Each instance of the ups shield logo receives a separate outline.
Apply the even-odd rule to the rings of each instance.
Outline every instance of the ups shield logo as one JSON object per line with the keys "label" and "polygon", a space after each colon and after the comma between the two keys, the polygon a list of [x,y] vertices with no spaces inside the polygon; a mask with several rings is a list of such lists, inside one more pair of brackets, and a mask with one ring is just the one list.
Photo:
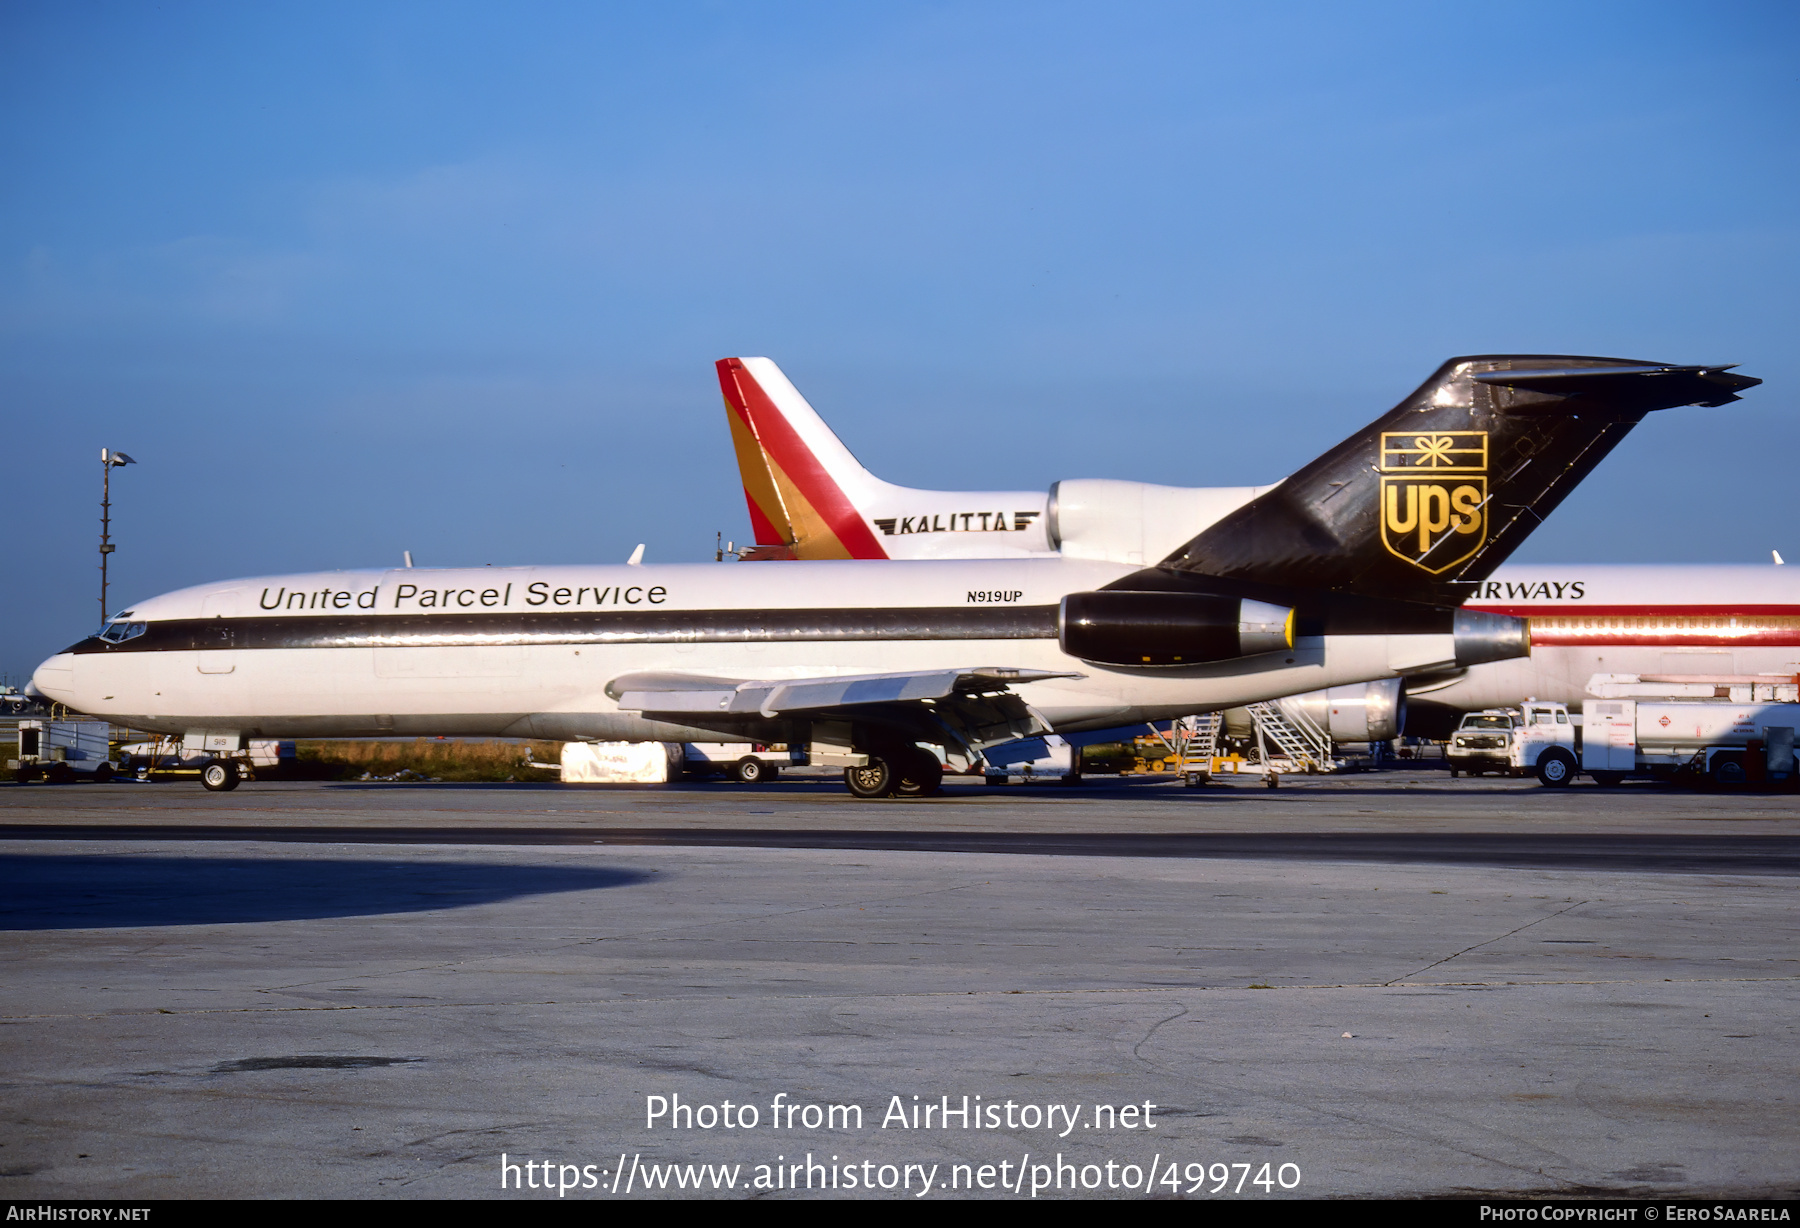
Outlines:
{"label": "ups shield logo", "polygon": [[1488,436],[1484,431],[1439,431],[1422,433],[1393,432],[1381,434],[1380,497],[1383,543],[1389,552],[1435,576],[1471,558],[1486,541]]}

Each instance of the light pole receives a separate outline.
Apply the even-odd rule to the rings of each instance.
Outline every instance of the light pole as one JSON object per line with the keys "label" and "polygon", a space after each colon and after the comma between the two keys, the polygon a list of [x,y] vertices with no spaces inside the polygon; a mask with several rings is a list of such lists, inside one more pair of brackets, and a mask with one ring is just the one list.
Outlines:
{"label": "light pole", "polygon": [[133,459],[121,452],[102,448],[101,455],[103,470],[102,528],[99,549],[100,556],[101,586],[100,600],[102,617],[101,624],[104,628],[107,616],[108,563],[110,554],[117,548],[110,542],[110,475],[112,468],[134,463]]}

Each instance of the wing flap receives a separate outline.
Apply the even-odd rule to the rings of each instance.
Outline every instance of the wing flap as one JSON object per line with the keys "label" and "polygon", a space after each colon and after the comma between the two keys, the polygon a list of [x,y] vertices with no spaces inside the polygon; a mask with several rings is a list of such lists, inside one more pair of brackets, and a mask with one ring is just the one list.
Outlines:
{"label": "wing flap", "polygon": [[726,722],[764,719],[825,717],[862,720],[909,731],[920,738],[977,748],[1049,729],[1011,689],[1013,685],[1045,680],[1080,678],[1081,674],[1000,667],[898,672],[883,674],[737,681],[707,676],[663,673],[626,674],[614,679],[606,689],[624,711],[712,718]]}
{"label": "wing flap", "polygon": [[898,672],[884,674],[739,681],[706,676],[659,673],[627,674],[613,680],[606,689],[622,709],[638,711],[756,713],[769,717],[855,706],[899,704],[1006,692],[1012,684],[1053,679],[1080,678],[1081,674],[996,667]]}

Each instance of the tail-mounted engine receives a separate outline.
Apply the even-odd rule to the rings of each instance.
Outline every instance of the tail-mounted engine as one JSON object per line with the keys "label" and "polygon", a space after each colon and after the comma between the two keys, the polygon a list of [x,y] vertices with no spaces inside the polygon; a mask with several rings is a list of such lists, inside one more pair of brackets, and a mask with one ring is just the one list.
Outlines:
{"label": "tail-mounted engine", "polygon": [[1130,591],[1101,591],[1070,594],[1062,600],[1058,632],[1063,651],[1082,660],[1122,666],[1183,666],[1232,659],[1292,648],[1294,640],[1294,610],[1250,599],[1174,592]]}

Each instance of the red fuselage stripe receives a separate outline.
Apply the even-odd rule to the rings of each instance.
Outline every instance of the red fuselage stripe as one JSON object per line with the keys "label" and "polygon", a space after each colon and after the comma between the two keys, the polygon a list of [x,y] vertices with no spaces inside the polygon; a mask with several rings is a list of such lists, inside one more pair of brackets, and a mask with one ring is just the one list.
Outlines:
{"label": "red fuselage stripe", "polygon": [[1590,606],[1509,604],[1471,607],[1528,618],[1534,646],[1775,647],[1800,646],[1800,605],[1684,605]]}
{"label": "red fuselage stripe", "polygon": [[1492,604],[1477,601],[1465,603],[1465,608],[1526,617],[1628,617],[1651,618],[1700,617],[1800,617],[1800,605],[1750,604],[1710,605],[1683,604],[1601,605],[1542,604]]}
{"label": "red fuselage stripe", "polygon": [[1771,648],[1800,647],[1800,635],[1791,631],[1769,632],[1747,632],[1739,635],[1659,633],[1635,634],[1629,631],[1611,630],[1585,633],[1540,628],[1534,623],[1530,632],[1533,647],[1574,646],[1640,646],[1746,648]]}

